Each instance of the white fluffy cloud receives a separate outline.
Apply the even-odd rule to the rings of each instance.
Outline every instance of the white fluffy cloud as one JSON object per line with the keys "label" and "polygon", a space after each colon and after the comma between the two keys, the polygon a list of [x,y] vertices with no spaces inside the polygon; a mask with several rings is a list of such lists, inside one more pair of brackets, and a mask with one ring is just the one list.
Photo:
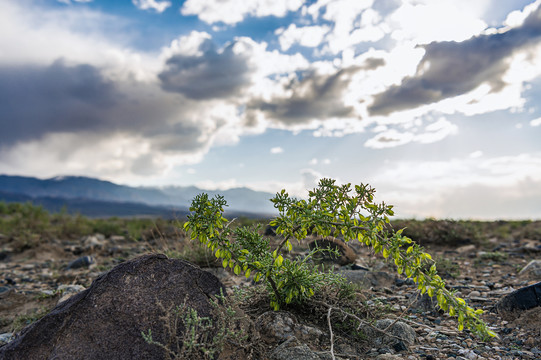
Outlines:
{"label": "white fluffy cloud", "polygon": [[284,152],[283,148],[279,147],[274,147],[270,149],[270,153],[273,154],[280,154]]}
{"label": "white fluffy cloud", "polygon": [[148,0],[132,0],[132,3],[138,8],[142,10],[153,10],[157,12],[157,13],[161,13],[171,6],[171,2],[170,1]]}
{"label": "white fluffy cloud", "polygon": [[321,44],[325,35],[329,30],[329,26],[310,26],[298,27],[294,24],[290,24],[288,28],[286,29],[281,28],[275,32],[279,36],[279,40],[282,51],[286,51],[295,44],[307,47],[316,47]]}
{"label": "white fluffy cloud", "polygon": [[530,125],[534,127],[539,126],[541,126],[541,118],[538,118],[530,121]]}
{"label": "white fluffy cloud", "polygon": [[[19,66],[23,64],[42,66],[47,66],[59,59],[70,64],[90,64],[101,67],[108,77],[118,78],[135,78],[141,80],[147,80],[155,77],[155,73],[161,65],[160,60],[153,54],[135,51],[124,44],[127,37],[121,33],[126,21],[121,18],[91,10],[77,11],[76,7],[65,8],[60,11],[50,11],[44,14],[39,8],[29,9],[16,2],[0,2],[0,47],[2,51],[0,58],[0,66]],[[104,31],[108,26],[115,30]]]}
{"label": "white fluffy cloud", "polygon": [[[330,31],[326,31],[326,35],[323,42],[324,46],[323,52],[326,53],[338,54],[343,51],[351,48],[361,43],[370,42],[374,42],[382,39],[388,31],[387,26],[383,23],[380,14],[372,8],[373,0],[339,0],[333,1],[321,0],[303,9],[303,13],[310,16],[315,21],[322,19],[331,23],[332,27]],[[283,41],[287,43],[287,36]]]}
{"label": "white fluffy cloud", "polygon": [[249,1],[237,0],[187,0],[183,5],[181,12],[184,15],[197,15],[203,21],[210,24],[221,22],[231,25],[241,22],[248,16],[260,17],[269,16],[276,16],[280,17],[284,16],[290,11],[296,11],[302,6],[302,0],[253,0]]}
{"label": "white fluffy cloud", "polygon": [[387,21],[390,27],[394,29],[391,35],[394,39],[401,41],[411,41],[417,44],[427,44],[433,41],[462,41],[479,34],[488,26],[480,17],[480,11],[476,11],[479,5],[474,1],[470,1],[442,0],[438,1],[422,0],[421,1],[405,0],[399,9],[394,12]]}
{"label": "white fluffy cloud", "polygon": [[399,123],[401,127],[407,129],[407,131],[402,131],[396,128],[390,128],[383,126],[376,127],[375,130],[378,134],[366,141],[365,146],[376,149],[390,148],[407,144],[412,142],[414,143],[427,144],[440,141],[451,135],[458,134],[458,127],[442,117],[424,127],[414,125],[414,123],[422,123],[422,121],[406,122]]}

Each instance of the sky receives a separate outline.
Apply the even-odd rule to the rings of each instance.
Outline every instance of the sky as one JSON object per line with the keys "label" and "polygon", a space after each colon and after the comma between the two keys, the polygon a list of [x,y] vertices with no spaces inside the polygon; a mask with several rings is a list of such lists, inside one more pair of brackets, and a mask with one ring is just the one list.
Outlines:
{"label": "sky", "polygon": [[244,187],[273,193],[283,188],[295,196],[303,196],[323,177],[335,178],[339,183],[368,183],[377,189],[376,200],[394,205],[397,218],[541,219],[541,0],[185,0],[0,0],[0,173],[45,178],[67,175],[89,176],[133,186],[197,186],[208,189]]}

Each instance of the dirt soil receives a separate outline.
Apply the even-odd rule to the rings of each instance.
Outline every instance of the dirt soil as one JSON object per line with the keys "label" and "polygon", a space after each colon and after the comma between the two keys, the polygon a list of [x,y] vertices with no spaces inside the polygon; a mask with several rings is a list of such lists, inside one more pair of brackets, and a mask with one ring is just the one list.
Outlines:
{"label": "dirt soil", "polygon": [[[493,238],[479,244],[453,245],[437,244],[424,244],[427,250],[439,263],[438,268],[450,287],[454,289],[474,307],[485,310],[484,319],[500,338],[487,342],[481,341],[466,331],[459,333],[455,320],[432,309],[421,308],[416,287],[398,280],[392,286],[369,286],[362,292],[368,302],[384,304],[389,313],[403,318],[417,333],[416,343],[407,351],[394,355],[399,359],[541,359],[541,306],[527,311],[512,321],[503,320],[493,307],[500,298],[515,290],[541,281],[540,277],[533,272],[520,274],[520,270],[533,260],[541,260],[541,241],[524,238],[509,237],[505,239]],[[96,235],[95,239],[57,240],[14,254],[7,243],[0,250],[0,334],[16,332],[48,311],[64,296],[69,295],[69,291],[58,289],[62,285],[79,285],[87,288],[99,275],[125,260],[147,253],[181,254],[203,267],[214,264],[214,259],[185,244],[185,240],[181,238],[136,242],[119,236],[107,238]],[[357,265],[372,270],[396,275],[395,269],[362,245],[351,244],[357,255]],[[220,268],[212,267],[208,269],[216,274],[229,289],[250,284],[242,277],[236,277]],[[69,263],[83,256],[90,256],[94,259],[90,265],[80,268],[68,269]],[[362,358],[375,358],[382,355],[378,349],[367,349]],[[299,245],[295,250],[300,254],[306,249]]]}

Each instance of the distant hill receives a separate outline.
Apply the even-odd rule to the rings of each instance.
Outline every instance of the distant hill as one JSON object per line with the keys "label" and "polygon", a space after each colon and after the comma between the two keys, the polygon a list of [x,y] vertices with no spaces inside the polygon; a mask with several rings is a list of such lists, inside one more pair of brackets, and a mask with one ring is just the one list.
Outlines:
{"label": "distant hill", "polygon": [[93,178],[69,176],[44,179],[29,177],[0,175],[0,201],[15,202],[21,202],[30,201],[43,206],[50,211],[57,211],[64,207],[70,212],[78,212],[84,215],[93,216],[134,216],[138,215],[159,216],[167,216],[164,214],[186,214],[192,198],[199,193],[205,192],[212,196],[218,193],[224,196],[230,206],[226,209],[231,213],[256,216],[273,214],[275,212],[269,199],[273,197],[272,193],[259,192],[244,188],[239,188],[222,191],[209,191],[200,189],[196,187],[167,187],[163,188],[143,187],[131,187]]}
{"label": "distant hill", "polygon": [[59,212],[64,209],[71,214],[79,214],[91,217],[150,217],[173,218],[183,219],[188,213],[188,208],[171,208],[156,206],[152,206],[140,203],[120,202],[110,202],[97,200],[83,199],[70,199],[58,197],[32,197],[21,194],[6,193],[0,191],[0,201],[11,202],[19,202],[21,203],[30,202],[36,205],[41,205],[50,212],[55,213]]}

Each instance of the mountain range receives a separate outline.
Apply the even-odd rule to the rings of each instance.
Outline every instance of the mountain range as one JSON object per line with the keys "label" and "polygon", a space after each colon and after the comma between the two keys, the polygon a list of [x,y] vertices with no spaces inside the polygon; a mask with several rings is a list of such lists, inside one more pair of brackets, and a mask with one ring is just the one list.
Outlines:
{"label": "mountain range", "polygon": [[0,201],[11,202],[30,202],[41,205],[49,211],[56,212],[63,208],[69,212],[95,217],[118,216],[160,216],[165,217],[185,215],[194,196],[203,192],[207,193],[211,196],[219,194],[224,196],[229,205],[225,210],[230,214],[253,217],[274,215],[275,210],[269,200],[274,194],[256,191],[246,188],[237,188],[220,191],[211,191],[200,189],[194,186],[183,187],[171,186],[159,188],[155,187],[131,187],[89,177],[69,176],[56,177],[48,179],[41,179],[30,177],[0,175]]}

